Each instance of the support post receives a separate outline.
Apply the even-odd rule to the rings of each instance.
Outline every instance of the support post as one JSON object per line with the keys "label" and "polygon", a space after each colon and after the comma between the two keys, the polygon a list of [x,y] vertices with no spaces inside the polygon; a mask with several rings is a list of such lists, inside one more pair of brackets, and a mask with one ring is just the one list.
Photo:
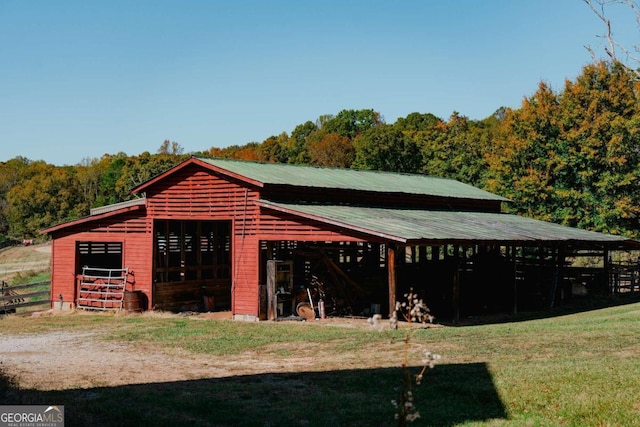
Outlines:
{"label": "support post", "polygon": [[512,260],[511,258],[512,266],[513,290],[513,314],[516,315],[518,314],[518,302],[517,281],[518,283],[517,274],[517,249],[515,245],[511,246]]}
{"label": "support post", "polygon": [[387,244],[387,258],[388,278],[389,316],[395,311],[396,299],[397,286],[396,277],[396,247],[392,244]]}
{"label": "support post", "polygon": [[452,294],[453,314],[453,318],[455,324],[459,323],[460,315],[460,260],[456,259],[454,272],[452,282]]}
{"label": "support post", "polygon": [[276,274],[276,260],[268,260],[267,263],[267,314],[267,319],[273,321],[277,319],[277,315]]}
{"label": "support post", "polygon": [[609,250],[604,248],[603,255],[603,267],[604,271],[603,278],[603,285],[606,293],[609,295],[613,294],[614,292],[610,278],[611,266],[611,261],[609,257]]}

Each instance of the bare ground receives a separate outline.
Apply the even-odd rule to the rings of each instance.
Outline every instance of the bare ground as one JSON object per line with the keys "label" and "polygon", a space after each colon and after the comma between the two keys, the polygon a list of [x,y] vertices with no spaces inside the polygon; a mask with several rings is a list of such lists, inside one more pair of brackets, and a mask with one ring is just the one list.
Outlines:
{"label": "bare ground", "polygon": [[40,244],[28,246],[19,246],[7,248],[0,250],[0,280],[4,280],[9,281],[15,273],[27,271],[40,271],[49,269],[51,254],[51,243]]}
{"label": "bare ground", "polygon": [[[14,378],[22,388],[50,390],[141,384],[268,373],[315,371],[356,368],[397,366],[401,348],[363,348],[358,351],[337,355],[328,351],[319,345],[278,344],[278,356],[273,352],[261,353],[250,351],[232,357],[190,353],[183,350],[147,343],[116,342],[106,339],[107,331],[59,331],[34,334],[9,334],[0,330],[0,369]],[[5,279],[10,272],[49,267],[50,245],[43,244],[0,251],[0,277]],[[335,318],[309,324],[309,328],[330,325],[353,328],[371,328],[365,319]],[[225,317],[229,314],[200,314],[203,319]],[[282,356],[283,352],[294,356]]]}
{"label": "bare ground", "polygon": [[[268,373],[315,371],[334,369],[365,368],[369,365],[378,367],[397,366],[400,348],[374,349],[365,348],[351,353],[338,355],[330,353],[318,346],[301,347],[299,343],[290,345],[296,348],[286,349],[287,344],[278,344],[280,350],[290,350],[291,357],[275,356],[273,352],[260,353],[251,351],[232,357],[190,353],[183,350],[162,348],[158,344],[119,342],[104,339],[108,331],[57,331],[28,335],[3,334],[0,343],[0,369],[12,376],[22,388],[45,390],[101,387],[134,384],[141,384]],[[357,328],[371,328],[363,319],[338,319],[329,321],[318,322],[308,327],[322,327],[329,324]]]}

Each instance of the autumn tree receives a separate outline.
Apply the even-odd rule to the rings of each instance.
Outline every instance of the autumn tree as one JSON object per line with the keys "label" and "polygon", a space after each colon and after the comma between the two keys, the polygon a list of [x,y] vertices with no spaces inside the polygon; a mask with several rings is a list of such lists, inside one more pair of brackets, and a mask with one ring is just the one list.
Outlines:
{"label": "autumn tree", "polygon": [[349,168],[354,160],[355,156],[355,150],[349,138],[333,133],[327,133],[320,140],[313,143],[308,147],[308,151],[310,159],[310,164],[327,167]]}
{"label": "autumn tree", "polygon": [[259,156],[259,160],[269,162],[288,163],[288,154],[287,148],[289,137],[286,132],[283,132],[277,136],[272,136],[266,139],[258,148],[257,153]]}
{"label": "autumn tree", "polygon": [[232,145],[224,148],[212,147],[202,153],[206,156],[221,158],[253,161],[258,161],[262,158],[259,152],[260,144],[256,142],[253,142],[242,145]]}
{"label": "autumn tree", "polygon": [[638,93],[639,87],[634,74],[621,65],[601,62],[585,67],[575,82],[567,81],[563,92],[555,93],[548,85],[541,83],[537,92],[525,100],[519,110],[507,110],[497,145],[488,159],[491,167],[490,189],[513,200],[512,209],[528,216],[577,227],[620,234],[637,234],[640,197],[637,187],[640,177],[640,119]]}
{"label": "autumn tree", "polygon": [[7,218],[10,225],[8,233],[12,236],[26,238],[33,238],[38,236],[40,230],[54,224],[76,218],[82,215],[83,206],[75,171],[73,166],[57,167],[40,161],[30,163],[18,185],[14,185],[7,194]]}

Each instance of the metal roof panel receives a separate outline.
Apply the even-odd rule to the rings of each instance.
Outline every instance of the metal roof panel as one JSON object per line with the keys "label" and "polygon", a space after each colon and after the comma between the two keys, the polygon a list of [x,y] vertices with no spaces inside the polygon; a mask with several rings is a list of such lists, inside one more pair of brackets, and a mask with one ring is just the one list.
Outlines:
{"label": "metal roof panel", "polygon": [[387,193],[396,193],[425,195],[441,197],[499,201],[509,201],[508,199],[455,180],[422,175],[350,169],[326,168],[275,163],[264,163],[199,157],[198,160],[205,162],[214,166],[265,184],[353,190]]}
{"label": "metal roof panel", "polygon": [[422,210],[378,208],[334,205],[313,205],[277,203],[263,200],[258,202],[261,206],[282,210],[302,216],[326,221],[359,231],[368,230],[371,234],[387,236],[399,241],[462,241],[550,243],[571,241],[616,244],[632,243],[639,244],[624,237],[578,229],[510,214],[498,213],[438,211]]}

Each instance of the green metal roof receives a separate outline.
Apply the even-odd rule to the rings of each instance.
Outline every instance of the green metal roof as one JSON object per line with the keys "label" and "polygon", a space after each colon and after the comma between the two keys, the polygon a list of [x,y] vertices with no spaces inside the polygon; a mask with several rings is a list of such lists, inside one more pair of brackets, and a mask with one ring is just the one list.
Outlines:
{"label": "green metal roof", "polygon": [[497,201],[508,201],[508,199],[455,180],[434,177],[417,174],[408,174],[350,169],[325,168],[274,163],[265,163],[198,157],[198,160],[202,161],[235,174],[266,185],[286,185],[332,189],[339,189],[391,193],[399,193],[454,198]]}
{"label": "green metal roof", "polygon": [[630,245],[638,247],[640,243],[623,237],[583,230],[509,214],[493,213],[463,212],[378,208],[335,205],[311,205],[278,203],[262,200],[257,203],[261,206],[339,226],[345,228],[399,242],[457,241],[508,242],[518,242],[524,244],[555,243],[592,243],[621,247]]}

